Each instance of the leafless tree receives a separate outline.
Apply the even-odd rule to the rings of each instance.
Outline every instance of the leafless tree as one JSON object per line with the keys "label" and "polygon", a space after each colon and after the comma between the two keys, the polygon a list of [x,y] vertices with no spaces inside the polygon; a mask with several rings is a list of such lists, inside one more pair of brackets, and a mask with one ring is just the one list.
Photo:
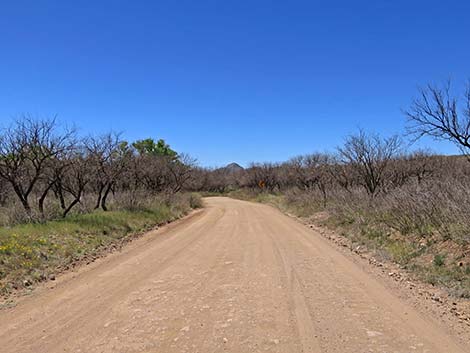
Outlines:
{"label": "leafless tree", "polygon": [[175,193],[181,191],[183,188],[189,181],[192,175],[192,171],[196,163],[195,159],[186,154],[180,154],[177,159],[170,159],[167,157],[165,157],[166,164],[169,174],[171,178],[171,182],[170,187],[172,192]]}
{"label": "leafless tree", "polygon": [[107,198],[118,180],[119,176],[124,172],[126,164],[126,156],[129,152],[126,146],[121,139],[119,134],[109,133],[98,137],[90,137],[86,139],[86,147],[93,166],[94,175],[93,186],[97,195],[97,199],[95,209],[101,207],[105,212],[107,209]]}
{"label": "leafless tree", "polygon": [[308,190],[316,188],[321,192],[323,200],[323,204],[326,205],[327,199],[327,192],[332,180],[330,171],[331,167],[332,159],[330,155],[319,153],[315,153],[307,155],[294,157],[285,166],[290,170],[289,177],[292,180],[301,188]]}
{"label": "leafless tree", "polygon": [[409,121],[408,132],[419,138],[426,136],[430,136],[442,140],[447,140],[453,142],[470,161],[470,83],[469,81],[465,92],[463,101],[461,101],[452,94],[450,80],[442,87],[428,85],[425,89],[421,89],[419,97],[414,100],[411,106],[405,113]]}
{"label": "leafless tree", "polygon": [[354,169],[348,164],[343,162],[340,156],[335,154],[330,157],[331,161],[327,171],[329,174],[332,181],[333,181],[343,189],[349,193],[351,192],[353,186],[358,184],[358,176]]}
{"label": "leafless tree", "polygon": [[[87,186],[92,181],[93,175],[94,161],[89,156],[85,147],[78,145],[75,149],[68,157],[67,162],[67,167],[64,172],[57,175],[56,184],[56,193],[58,196],[62,212],[62,216],[66,217],[69,212],[78,204],[79,204]],[[67,199],[70,202],[67,204]]]}
{"label": "leafless tree", "polygon": [[344,146],[337,149],[344,163],[349,164],[359,177],[359,182],[371,197],[384,190],[387,170],[392,160],[398,155],[401,148],[401,141],[396,135],[389,138],[383,138],[374,134],[367,134],[361,130],[357,134],[349,136],[346,140]]}
{"label": "leafless tree", "polygon": [[386,180],[385,187],[388,189],[400,187],[406,184],[411,180],[415,180],[419,184],[430,177],[439,167],[436,164],[436,158],[429,152],[423,150],[420,150],[409,153],[404,153],[391,161],[385,179]]}
{"label": "leafless tree", "polygon": [[133,166],[131,171],[133,175],[131,180],[134,184],[134,188],[137,189],[142,188],[154,194],[161,192],[166,188],[169,187],[170,181],[170,174],[168,170],[167,164],[169,160],[162,156],[146,155],[137,155],[131,161]]}
{"label": "leafless tree", "polygon": [[254,189],[258,189],[270,191],[279,190],[281,186],[280,169],[280,165],[275,163],[269,163],[255,163],[251,164],[247,170],[246,179],[247,186]]}
{"label": "leafless tree", "polygon": [[235,185],[232,181],[232,176],[226,172],[224,168],[209,169],[205,168],[194,168],[192,174],[193,178],[192,179],[193,190],[198,191],[206,191],[210,192],[223,193],[225,192]]}
{"label": "leafless tree", "polygon": [[[7,181],[11,186],[28,215],[31,215],[31,210],[30,196],[35,188],[44,177],[46,169],[49,167],[53,160],[57,159],[63,153],[70,148],[72,139],[74,135],[74,131],[65,131],[61,133],[57,133],[57,125],[55,119],[44,119],[42,120],[34,119],[28,116],[24,116],[20,119],[16,120],[14,124],[5,130],[0,137],[0,177]],[[50,185],[46,183],[46,190],[50,189]],[[48,192],[43,190],[41,194]]]}

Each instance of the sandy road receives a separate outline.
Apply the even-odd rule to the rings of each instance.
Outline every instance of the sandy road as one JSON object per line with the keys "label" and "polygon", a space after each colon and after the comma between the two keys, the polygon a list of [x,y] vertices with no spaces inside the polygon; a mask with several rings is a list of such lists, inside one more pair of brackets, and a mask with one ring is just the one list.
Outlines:
{"label": "sandy road", "polygon": [[54,289],[43,289],[21,302],[17,307],[0,312],[0,349],[1,353],[18,352],[165,352],[286,352],[406,352],[455,353],[467,351],[435,323],[420,314],[386,290],[384,286],[314,232],[270,207],[223,198],[206,199],[207,209],[190,219],[138,240],[122,253],[113,255],[98,264],[80,271],[76,276],[59,282]]}

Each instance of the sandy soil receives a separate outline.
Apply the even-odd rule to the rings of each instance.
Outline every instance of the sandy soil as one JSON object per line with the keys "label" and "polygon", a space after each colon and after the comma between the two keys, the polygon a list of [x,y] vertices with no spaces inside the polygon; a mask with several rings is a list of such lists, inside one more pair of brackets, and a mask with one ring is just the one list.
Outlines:
{"label": "sandy soil", "polygon": [[286,352],[410,352],[449,353],[470,352],[443,324],[421,312],[395,294],[383,283],[317,233],[269,206],[224,198],[206,199],[207,209],[186,220],[149,234],[130,245],[124,250],[40,289],[30,296],[21,300],[17,306],[0,312],[0,352],[163,352]]}

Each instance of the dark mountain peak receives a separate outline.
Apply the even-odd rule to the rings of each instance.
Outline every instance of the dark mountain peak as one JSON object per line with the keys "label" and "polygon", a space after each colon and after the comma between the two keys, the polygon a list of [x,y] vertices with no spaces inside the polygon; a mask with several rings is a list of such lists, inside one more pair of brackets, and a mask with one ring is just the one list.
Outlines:
{"label": "dark mountain peak", "polygon": [[223,168],[222,168],[225,172],[230,174],[237,173],[244,170],[245,169],[238,164],[236,163],[231,163],[229,164]]}

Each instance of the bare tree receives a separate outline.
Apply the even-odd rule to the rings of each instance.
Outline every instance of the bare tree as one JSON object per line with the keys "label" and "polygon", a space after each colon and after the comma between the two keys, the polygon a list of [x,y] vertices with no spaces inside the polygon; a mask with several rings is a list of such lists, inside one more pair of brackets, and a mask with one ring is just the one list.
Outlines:
{"label": "bare tree", "polygon": [[[88,154],[85,147],[78,145],[75,149],[68,157],[67,161],[63,162],[67,164],[67,168],[64,169],[62,173],[57,174],[55,186],[62,210],[62,216],[65,217],[75,206],[81,202],[81,199],[86,187],[91,181],[93,177],[93,161]],[[66,200],[70,200],[68,204]]]}
{"label": "bare tree", "polygon": [[386,186],[388,189],[402,187],[410,181],[415,180],[419,185],[433,174],[434,170],[438,169],[435,163],[435,157],[429,152],[423,150],[419,150],[411,153],[404,154],[393,159],[391,162],[386,175]]}
{"label": "bare tree", "polygon": [[[48,166],[45,170],[44,175],[41,179],[40,184],[41,186],[38,201],[38,208],[43,218],[44,217],[45,211],[45,206],[44,206],[46,198],[51,190],[55,191],[57,196],[57,190],[60,189],[60,183],[62,179],[62,176],[70,165],[70,160],[66,157],[66,153],[62,153],[60,157],[56,156],[49,161]],[[60,198],[61,206],[64,199]]]}
{"label": "bare tree", "polygon": [[125,143],[120,138],[119,134],[109,133],[96,138],[92,136],[86,140],[86,145],[89,157],[94,167],[94,177],[93,183],[94,189],[97,195],[96,209],[100,207],[105,211],[107,210],[107,198],[118,180],[119,176],[124,172],[126,164],[126,156],[129,152]]}
{"label": "bare tree", "polygon": [[371,197],[384,190],[387,169],[392,160],[397,157],[401,147],[401,141],[396,135],[385,139],[373,134],[367,134],[361,130],[358,134],[349,136],[346,140],[343,147],[338,148],[339,154],[344,162],[350,165],[359,177],[359,182]]}
{"label": "bare tree", "polygon": [[[28,116],[24,116],[4,131],[0,138],[0,177],[7,181],[12,187],[14,191],[24,208],[27,214],[31,216],[31,210],[30,196],[35,188],[45,175],[45,171],[50,165],[51,161],[57,158],[71,146],[71,140],[74,134],[74,131],[65,131],[59,134],[57,131],[56,119],[42,120],[34,119]],[[46,183],[46,190],[51,187]]]}
{"label": "bare tree", "polygon": [[162,191],[169,186],[171,182],[170,179],[171,177],[166,163],[170,162],[166,157],[147,154],[141,155],[133,156],[130,162],[132,166],[127,172],[132,174],[132,178],[131,180],[133,183],[132,188],[135,190],[142,188],[154,194]]}
{"label": "bare tree", "polygon": [[171,191],[174,193],[181,191],[191,178],[191,174],[192,170],[196,164],[196,160],[188,155],[186,154],[180,154],[177,159],[170,159],[167,157],[165,157],[166,163],[169,173],[171,177]]}
{"label": "bare tree", "polygon": [[280,165],[273,163],[254,163],[247,169],[246,180],[247,186],[256,189],[260,189],[270,191],[279,190],[281,186],[280,173]]}
{"label": "bare tree", "polygon": [[329,158],[331,159],[329,167],[327,170],[329,174],[331,179],[344,190],[350,193],[353,186],[358,184],[358,178],[357,174],[350,165],[344,163],[339,155],[333,155]]}
{"label": "bare tree", "polygon": [[425,89],[421,89],[419,97],[414,100],[411,106],[405,113],[409,121],[408,131],[418,138],[425,136],[430,136],[437,139],[450,141],[456,145],[470,161],[470,82],[468,83],[463,101],[459,105],[459,100],[452,94],[450,80],[442,87],[428,85]]}
{"label": "bare tree", "polygon": [[193,179],[192,177],[193,190],[198,191],[205,191],[221,193],[225,192],[231,187],[235,185],[232,181],[232,175],[228,174],[224,168],[211,169],[201,168],[195,168],[192,173]]}
{"label": "bare tree", "polygon": [[299,187],[308,190],[316,188],[321,192],[324,206],[327,204],[327,192],[332,179],[329,172],[332,160],[329,155],[320,153],[314,153],[308,155],[300,156],[292,158],[285,166],[290,170],[288,178],[293,181]]}

